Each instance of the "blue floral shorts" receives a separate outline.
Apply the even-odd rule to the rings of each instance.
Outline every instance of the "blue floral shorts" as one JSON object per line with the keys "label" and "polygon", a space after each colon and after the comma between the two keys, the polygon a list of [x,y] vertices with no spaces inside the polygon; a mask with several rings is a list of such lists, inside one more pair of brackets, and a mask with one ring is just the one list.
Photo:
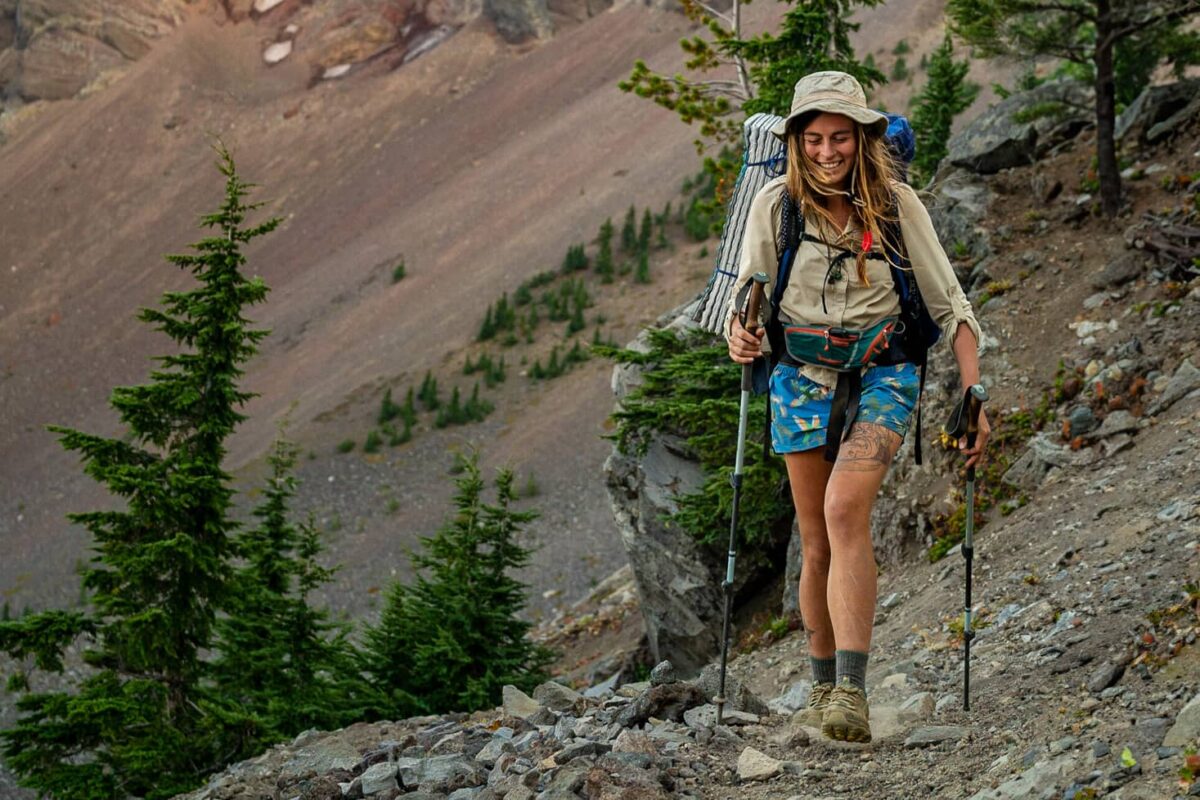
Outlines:
{"label": "blue floral shorts", "polygon": [[[834,389],[823,386],[800,374],[798,368],[780,362],[770,376],[771,432],[773,450],[778,454],[800,452],[824,446]],[[901,364],[869,367],[863,376],[861,397],[856,421],[881,425],[904,437],[919,394],[919,368],[910,362]]]}

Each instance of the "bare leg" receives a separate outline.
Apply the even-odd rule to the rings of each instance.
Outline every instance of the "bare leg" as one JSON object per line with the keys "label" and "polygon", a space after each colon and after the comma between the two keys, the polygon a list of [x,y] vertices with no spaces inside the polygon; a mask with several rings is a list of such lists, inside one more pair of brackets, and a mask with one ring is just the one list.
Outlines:
{"label": "bare leg", "polygon": [[901,441],[900,436],[879,424],[856,423],[849,439],[842,444],[824,496],[824,515],[830,551],[830,564],[827,594],[829,615],[838,649],[867,653],[870,648],[877,588],[876,564],[870,534],[870,515],[878,490]]}
{"label": "bare leg", "polygon": [[802,569],[799,587],[799,603],[804,626],[808,636],[810,655],[815,658],[833,658],[835,651],[834,629],[830,617],[827,596],[827,583],[830,566],[830,546],[824,514],[824,505],[826,488],[833,466],[823,459],[823,450],[818,449],[797,453],[786,454],[785,459],[796,513],[802,548]]}

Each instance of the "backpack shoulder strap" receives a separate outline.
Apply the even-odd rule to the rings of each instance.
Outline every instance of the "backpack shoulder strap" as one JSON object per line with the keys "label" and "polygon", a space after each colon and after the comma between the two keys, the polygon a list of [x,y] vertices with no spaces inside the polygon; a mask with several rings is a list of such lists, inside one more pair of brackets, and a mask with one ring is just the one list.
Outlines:
{"label": "backpack shoulder strap", "polygon": [[790,278],[790,273],[799,246],[805,237],[805,222],[797,204],[785,187],[781,204],[778,251],[781,255],[771,299],[772,305],[776,313]]}
{"label": "backpack shoulder strap", "polygon": [[883,245],[901,307],[901,313],[906,326],[906,333],[901,344],[919,367],[919,384],[915,415],[914,461],[918,465],[922,465],[922,425],[921,402],[926,381],[927,355],[928,346],[925,340],[932,333],[919,330],[933,324],[929,319],[916,281],[911,274],[911,266],[905,251],[899,219],[884,222],[882,229]]}
{"label": "backpack shoulder strap", "polygon": [[778,249],[780,256],[770,300],[766,330],[771,349],[770,368],[774,368],[785,349],[781,324],[779,320],[780,307],[785,290],[788,284],[798,248],[804,237],[805,222],[795,201],[785,187],[781,204]]}

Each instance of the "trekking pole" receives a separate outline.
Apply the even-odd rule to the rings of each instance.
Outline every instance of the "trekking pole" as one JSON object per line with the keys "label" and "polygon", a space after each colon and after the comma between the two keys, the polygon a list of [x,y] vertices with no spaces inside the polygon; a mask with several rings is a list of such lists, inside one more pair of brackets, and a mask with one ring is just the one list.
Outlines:
{"label": "trekking pole", "polygon": [[[965,602],[963,614],[964,667],[963,710],[970,711],[970,646],[975,634],[972,625],[972,596],[973,542],[975,486],[975,465],[967,467],[966,504],[966,526],[962,551],[965,561]],[[989,398],[983,385],[975,384],[968,389],[960,406],[956,428],[966,428],[957,435],[966,435],[967,449],[974,448],[978,431],[978,420],[982,405]]]}
{"label": "trekking pole", "polygon": [[[747,423],[752,381],[753,363],[746,363],[742,368],[738,434],[734,471],[731,480],[733,491],[729,544],[726,576],[723,584],[724,600],[724,617],[721,644],[720,676],[718,693],[714,700],[717,710],[716,724],[720,725],[723,717],[728,649],[737,542],[737,533],[740,499],[743,477],[744,454]],[[742,326],[752,334],[756,334],[758,327],[759,310],[768,278],[763,272],[753,274],[747,308],[742,317]]]}

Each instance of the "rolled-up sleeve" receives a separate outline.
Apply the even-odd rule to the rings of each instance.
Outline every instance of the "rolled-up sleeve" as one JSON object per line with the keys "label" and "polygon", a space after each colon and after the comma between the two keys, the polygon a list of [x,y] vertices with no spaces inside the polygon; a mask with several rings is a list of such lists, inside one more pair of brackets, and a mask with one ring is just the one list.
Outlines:
{"label": "rolled-up sleeve", "polygon": [[783,187],[783,178],[777,178],[766,184],[755,196],[751,203],[746,223],[747,227],[741,246],[738,274],[731,297],[724,325],[725,338],[730,339],[733,314],[738,311],[737,300],[740,290],[756,272],[764,272],[770,280],[764,290],[769,298],[772,291],[778,266],[776,219],[778,219]]}
{"label": "rolled-up sleeve", "polygon": [[899,183],[897,190],[900,224],[904,244],[923,300],[933,320],[941,327],[945,341],[952,345],[959,323],[966,323],[974,335],[977,343],[982,341],[981,330],[972,308],[937,237],[927,210],[911,186]]}

